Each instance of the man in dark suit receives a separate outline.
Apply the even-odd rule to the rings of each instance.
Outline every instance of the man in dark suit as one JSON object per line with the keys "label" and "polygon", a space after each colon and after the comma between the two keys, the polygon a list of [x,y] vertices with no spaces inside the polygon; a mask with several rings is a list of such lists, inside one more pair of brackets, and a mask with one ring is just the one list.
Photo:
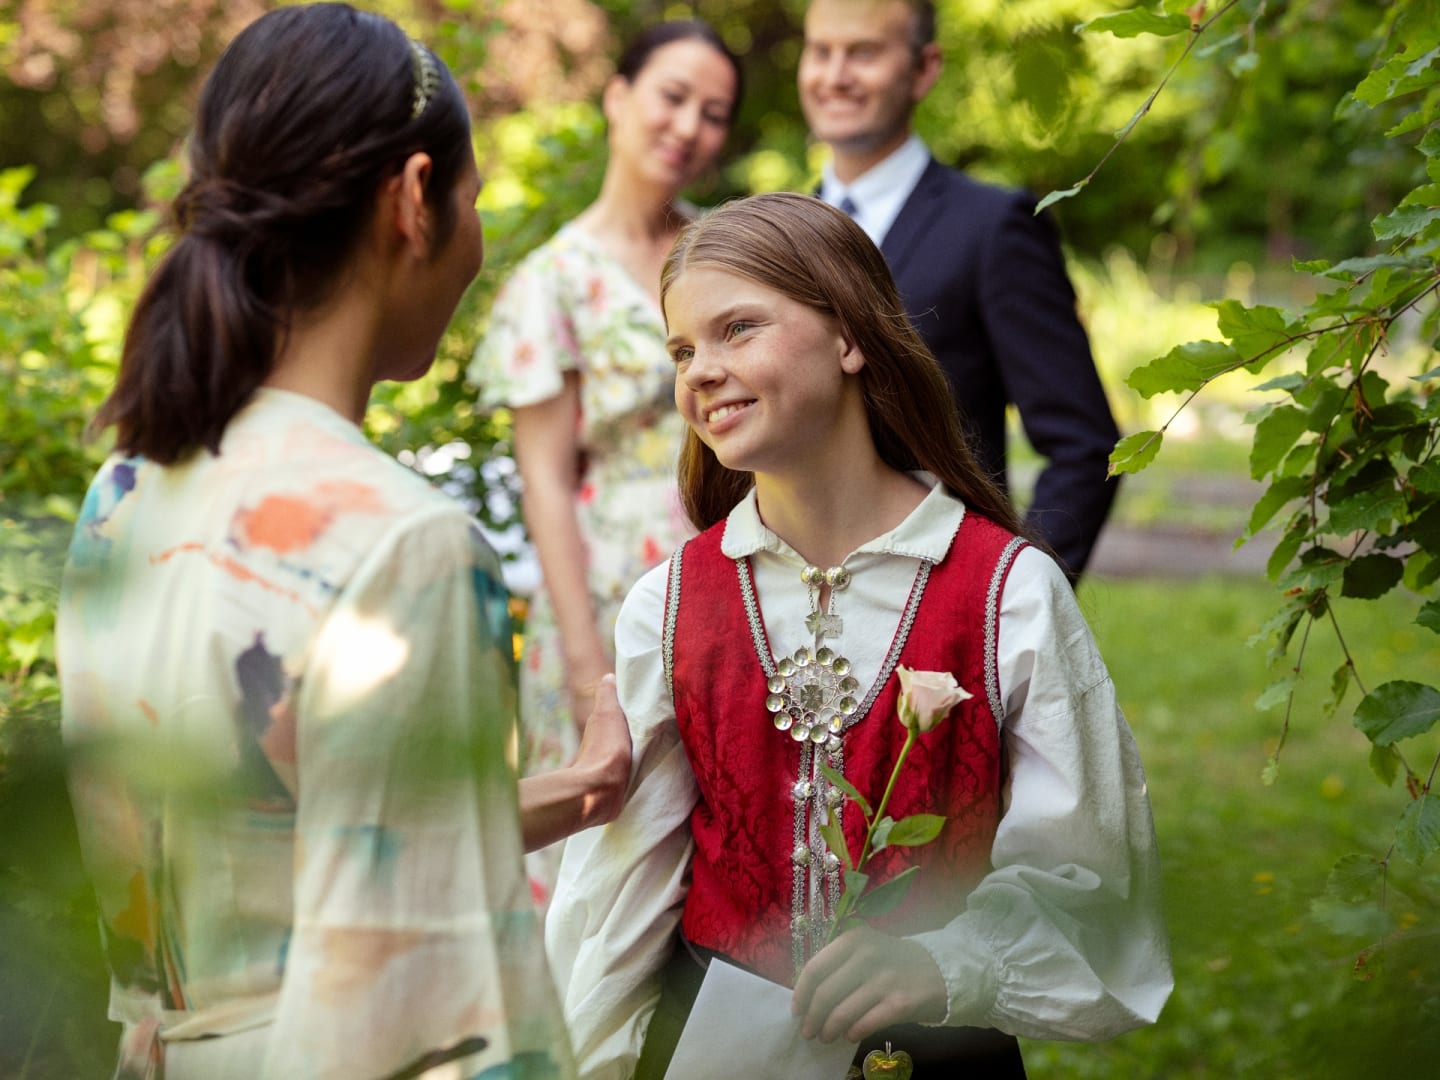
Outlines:
{"label": "man in dark suit", "polygon": [[912,111],[936,83],[943,62],[935,37],[935,6],[926,0],[812,0],[805,17],[805,41],[798,73],[800,102],[811,132],[834,152],[823,176],[819,196],[852,214],[885,254],[912,321],[949,376],[961,417],[981,462],[1002,484],[1006,482],[1006,407],[1014,403],[1029,442],[1046,459],[1026,517],[1056,553],[1074,581],[1086,565],[1118,486],[1107,478],[1107,460],[1119,435],[1081,326],[1054,226],[1033,214],[1035,201],[1029,194],[983,184],[937,162],[911,128]]}

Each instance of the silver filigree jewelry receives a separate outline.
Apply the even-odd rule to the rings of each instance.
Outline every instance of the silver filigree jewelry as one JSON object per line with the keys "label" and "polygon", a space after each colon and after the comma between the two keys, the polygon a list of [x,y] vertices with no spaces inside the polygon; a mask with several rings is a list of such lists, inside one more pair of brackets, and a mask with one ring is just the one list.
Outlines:
{"label": "silver filigree jewelry", "polygon": [[[809,589],[811,611],[806,620],[807,629],[815,636],[814,645],[797,648],[793,654],[777,661],[775,673],[768,676],[766,707],[777,730],[789,733],[793,741],[820,744],[842,732],[848,719],[860,708],[856,695],[860,688],[858,681],[851,675],[851,662],[823,643],[826,635],[839,636],[842,622],[833,612],[835,594],[847,587],[851,579],[849,571],[842,566],[825,569],[808,564],[801,572],[801,580]],[[819,593],[822,585],[830,587],[826,611],[820,610]]]}
{"label": "silver filigree jewelry", "polygon": [[417,119],[424,111],[439,89],[439,71],[435,60],[428,48],[412,38],[409,43],[411,49],[414,78],[411,119]]}

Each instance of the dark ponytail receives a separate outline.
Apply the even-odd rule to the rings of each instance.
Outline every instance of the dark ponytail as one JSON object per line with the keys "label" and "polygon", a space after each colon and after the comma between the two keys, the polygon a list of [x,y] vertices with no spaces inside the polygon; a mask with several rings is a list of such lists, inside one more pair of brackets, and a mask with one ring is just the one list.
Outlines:
{"label": "dark ponytail", "polygon": [[438,247],[443,246],[455,224],[452,191],[469,157],[469,120],[461,93],[444,64],[386,19],[336,2],[276,9],[253,22],[230,44],[205,83],[189,148],[190,178],[171,209],[179,236],[143,291],[128,326],[117,384],[96,418],[97,427],[116,426],[118,449],[169,465],[202,446],[217,453],[223,429],[269,374],[292,315],[321,304],[335,287],[368,225],[378,187],[415,152],[427,152],[433,160],[427,200],[436,215]]}

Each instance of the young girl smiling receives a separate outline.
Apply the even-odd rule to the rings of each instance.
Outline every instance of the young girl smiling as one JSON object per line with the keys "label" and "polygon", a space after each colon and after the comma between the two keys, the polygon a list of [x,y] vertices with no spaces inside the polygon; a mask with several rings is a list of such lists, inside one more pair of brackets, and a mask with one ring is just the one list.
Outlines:
{"label": "young girl smiling", "polygon": [[[851,219],[808,196],[768,194],[723,206],[683,233],[665,266],[661,291],[677,378],[676,403],[689,428],[680,466],[682,496],[700,534],[633,589],[617,624],[617,676],[635,744],[636,779],[618,821],[571,843],[546,938],[585,1077],[662,1076],[709,959],[718,955],[794,989],[792,1008],[806,1037],[862,1043],[855,1059],[888,1042],[912,1055],[919,1076],[1024,1076],[1016,1038],[1103,1039],[1155,1019],[1171,988],[1154,837],[1140,761],[1110,680],[1062,569],[1027,539],[1002,493],[979,471],[960,433],[939,368],[909,325],[882,257]],[[895,912],[828,940],[844,873],[819,830],[838,811],[851,852],[859,850],[865,825],[819,768],[836,769],[873,804],[884,790],[907,732],[895,721],[899,667],[951,673],[973,695],[916,743],[890,803],[890,814],[940,813],[947,821],[933,844],[885,849],[867,867],[873,885],[916,865],[915,885]]]}

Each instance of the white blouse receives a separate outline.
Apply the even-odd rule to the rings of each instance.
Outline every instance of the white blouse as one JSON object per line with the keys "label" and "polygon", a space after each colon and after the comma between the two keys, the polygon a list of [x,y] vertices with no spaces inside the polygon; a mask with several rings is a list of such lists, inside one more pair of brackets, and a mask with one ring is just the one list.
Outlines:
{"label": "white blouse", "polygon": [[[1029,1038],[1101,1040],[1155,1020],[1173,986],[1161,906],[1158,857],[1142,765],[1107,671],[1065,575],[1045,553],[1025,547],[1013,563],[1001,599],[998,652],[1007,778],[989,872],[968,898],[967,909],[945,927],[913,937],[933,956],[949,990],[947,1025],[992,1027]],[[698,792],[678,730],[661,654],[668,564],[642,577],[625,602],[616,631],[618,686],[634,739],[635,769],[627,805],[615,823],[571,839],[547,923],[546,942],[583,1078],[626,1078],[633,1073],[683,908],[692,848],[688,819]],[[887,653],[920,562],[944,559],[965,511],[963,505],[922,475],[933,490],[899,526],[863,545],[844,560],[853,578],[834,606],[844,625],[838,641],[863,686],[874,680]],[[732,559],[749,557],[769,639],[782,654],[814,639],[804,627],[810,596],[799,575],[805,560],[761,522],[753,491],[727,518],[721,550]]]}

